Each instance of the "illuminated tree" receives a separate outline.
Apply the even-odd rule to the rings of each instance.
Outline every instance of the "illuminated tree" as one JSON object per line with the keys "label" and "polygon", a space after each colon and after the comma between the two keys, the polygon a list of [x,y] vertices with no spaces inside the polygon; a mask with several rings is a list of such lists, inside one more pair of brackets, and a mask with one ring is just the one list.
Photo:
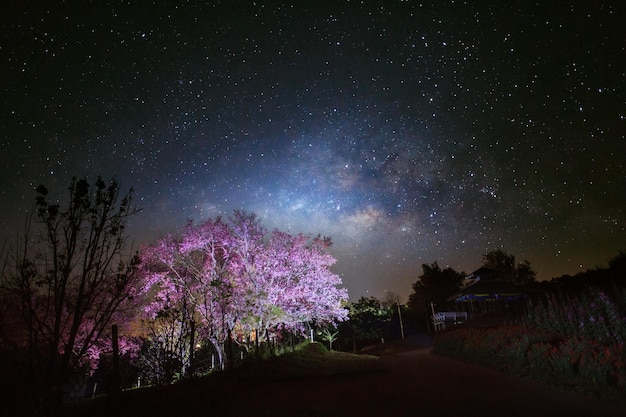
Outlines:
{"label": "illuminated tree", "polygon": [[145,326],[146,336],[139,357],[139,365],[141,369],[141,374],[148,384],[164,384],[171,383],[177,375],[183,376],[191,365],[191,346],[193,326],[193,321],[188,318],[190,312],[183,302],[182,309],[166,308],[162,309],[155,317],[147,321]]}
{"label": "illuminated tree", "polygon": [[333,343],[337,340],[339,333],[334,326],[327,326],[319,331],[318,330],[318,334],[322,339],[322,340],[328,343],[329,345],[329,350],[333,350]]}
{"label": "illuminated tree", "polygon": [[198,334],[212,343],[222,366],[227,364],[229,345],[234,340],[246,344],[253,334],[258,345],[260,336],[270,340],[284,330],[292,332],[303,331],[305,323],[332,323],[346,319],[346,310],[341,306],[347,298],[347,290],[336,287],[342,284],[340,278],[328,269],[336,261],[327,251],[331,240],[275,231],[268,237],[254,214],[235,212],[228,225],[220,219],[207,221],[199,225],[188,224],[179,238],[169,237],[160,240],[156,245],[144,248],[142,254],[147,285],[145,291],[154,297],[146,308],[146,313],[153,318],[166,309],[178,309],[183,302],[192,307],[198,323]]}
{"label": "illuminated tree", "polygon": [[28,353],[28,372],[34,399],[33,404],[43,403],[43,411],[49,414],[60,414],[63,389],[73,371],[81,367],[91,368],[103,349],[110,349],[109,334],[112,323],[122,324],[126,321],[138,286],[138,256],[128,253],[126,248],[125,225],[128,217],[138,212],[132,206],[132,190],[120,199],[119,185],[114,179],[107,184],[99,177],[93,189],[85,179],[78,180],[74,178],[69,186],[69,201],[64,207],[48,195],[48,190],[43,186],[37,187],[35,210],[26,222],[26,228],[17,248],[10,256],[11,267],[4,270],[2,285],[18,300],[25,337],[23,342]]}
{"label": "illuminated tree", "polygon": [[263,260],[265,298],[265,311],[274,311],[275,317],[266,321],[266,328],[283,328],[293,331],[302,331],[305,322],[332,323],[346,319],[347,312],[342,305],[347,298],[346,290],[337,287],[342,284],[340,278],[329,270],[336,260],[326,250],[331,244],[330,240],[319,237],[312,238],[305,235],[290,235],[284,232],[274,231],[267,245]]}
{"label": "illuminated tree", "polygon": [[342,284],[340,278],[329,270],[336,260],[326,251],[331,244],[330,238],[312,237],[305,235],[293,235],[276,230],[272,232],[269,239],[263,239],[267,232],[260,225],[254,214],[236,212],[231,222],[235,250],[239,255],[236,274],[242,290],[236,292],[241,296],[234,300],[239,306],[238,329],[244,341],[247,335],[254,334],[254,338],[264,337],[268,341],[287,331],[291,333],[303,333],[308,323],[325,324],[345,320],[347,311],[341,306],[347,298],[347,291],[336,287]]}
{"label": "illuminated tree", "polygon": [[[209,220],[199,225],[189,223],[184,229],[181,238],[169,236],[159,240],[154,246],[147,246],[142,249],[142,271],[146,281],[144,292],[151,295],[151,301],[145,306],[145,312],[150,319],[154,319],[167,310],[181,311],[184,305],[190,307],[193,313],[185,315],[185,320],[193,320],[197,318],[199,322],[198,333],[211,342],[218,356],[220,364],[225,364],[224,343],[233,327],[236,316],[231,300],[235,287],[233,271],[234,254],[232,250],[230,230],[227,225],[219,219]],[[188,323],[180,323],[184,327],[189,328]]]}

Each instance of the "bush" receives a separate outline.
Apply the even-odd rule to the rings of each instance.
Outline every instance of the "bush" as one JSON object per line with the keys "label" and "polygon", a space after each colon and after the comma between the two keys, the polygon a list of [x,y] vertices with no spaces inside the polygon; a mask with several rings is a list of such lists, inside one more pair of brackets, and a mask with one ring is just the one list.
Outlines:
{"label": "bush", "polygon": [[306,344],[302,347],[302,351],[309,354],[321,355],[325,355],[329,352],[327,348],[321,343],[317,342],[312,342],[307,344]]}
{"label": "bush", "polygon": [[460,329],[442,333],[436,337],[433,352],[452,356],[457,358],[485,364],[518,375],[528,375],[558,385],[565,384],[585,391],[601,389],[603,395],[626,389],[626,356],[623,343],[604,344],[579,337],[558,337],[543,330],[522,326],[506,326],[508,327],[488,328]]}
{"label": "bush", "polygon": [[592,340],[605,344],[626,341],[626,311],[624,311],[622,301],[626,301],[626,289],[619,294],[615,291],[611,294],[593,289],[588,289],[576,295],[547,293],[541,300],[529,303],[522,319],[523,323],[529,326],[564,336],[580,337],[585,339]]}

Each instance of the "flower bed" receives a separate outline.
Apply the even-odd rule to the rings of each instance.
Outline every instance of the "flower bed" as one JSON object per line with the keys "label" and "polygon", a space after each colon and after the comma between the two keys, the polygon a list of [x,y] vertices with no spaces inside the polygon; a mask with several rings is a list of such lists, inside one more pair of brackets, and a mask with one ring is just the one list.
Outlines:
{"label": "flower bed", "polygon": [[547,294],[543,301],[531,304],[521,320],[523,324],[485,328],[461,328],[439,334],[434,342],[434,352],[493,366],[503,371],[539,379],[553,384],[566,386],[604,396],[626,395],[626,353],[625,349],[626,321],[623,307],[626,303],[626,291],[609,297],[604,293],[590,290],[575,297]]}
{"label": "flower bed", "polygon": [[442,333],[435,339],[433,352],[447,355],[462,359],[489,365],[509,373],[536,378],[549,383],[566,386],[604,396],[626,391],[626,356],[623,343],[601,344],[597,342],[576,337],[569,337],[557,339],[552,335],[543,331],[522,326],[508,326],[495,328],[465,328]]}

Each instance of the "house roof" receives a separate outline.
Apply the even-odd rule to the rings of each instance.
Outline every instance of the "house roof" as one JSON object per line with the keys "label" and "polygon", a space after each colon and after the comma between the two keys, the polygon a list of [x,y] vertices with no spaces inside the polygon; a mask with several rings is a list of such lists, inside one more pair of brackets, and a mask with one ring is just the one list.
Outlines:
{"label": "house roof", "polygon": [[473,300],[511,300],[520,298],[526,295],[519,286],[512,283],[499,281],[494,281],[496,271],[492,269],[482,267],[467,276],[460,291],[449,298],[448,301],[462,302]]}
{"label": "house roof", "polygon": [[479,279],[483,281],[494,279],[497,275],[498,271],[495,270],[490,268],[485,267],[481,267],[473,272],[464,279]]}

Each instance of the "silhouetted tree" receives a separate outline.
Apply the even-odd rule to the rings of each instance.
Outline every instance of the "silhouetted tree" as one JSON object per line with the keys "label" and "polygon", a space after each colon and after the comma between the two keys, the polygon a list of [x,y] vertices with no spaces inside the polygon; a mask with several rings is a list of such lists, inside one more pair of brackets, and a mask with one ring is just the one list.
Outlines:
{"label": "silhouetted tree", "polygon": [[404,339],[405,335],[405,327],[406,306],[402,304],[400,295],[392,291],[386,291],[385,296],[381,303],[381,305],[389,310],[391,314],[390,321],[385,333],[385,337],[390,339],[397,338]]}
{"label": "silhouetted tree", "polygon": [[609,260],[608,265],[609,274],[616,284],[623,287],[626,283],[626,252],[620,250],[619,254]]}
{"label": "silhouetted tree", "polygon": [[525,260],[517,264],[514,256],[500,249],[495,249],[487,253],[483,254],[483,267],[485,267],[496,271],[496,276],[493,278],[506,282],[523,285],[531,283],[535,281],[536,275],[528,260]]}
{"label": "silhouetted tree", "polygon": [[622,310],[626,310],[626,254],[621,250],[618,255],[608,260],[608,267],[600,266],[580,272],[574,275],[565,275],[553,278],[550,282],[541,282],[544,291],[556,294],[567,294],[571,297],[586,293],[591,289],[595,291],[601,292],[609,296],[613,302],[619,305]]}
{"label": "silhouetted tree", "polygon": [[422,264],[422,273],[416,282],[412,286],[414,292],[409,295],[408,306],[419,320],[422,321],[430,315],[430,303],[438,305],[441,310],[447,303],[447,299],[453,295],[458,291],[463,280],[466,275],[464,272],[458,272],[452,268],[448,267],[442,270],[436,261],[430,265],[426,264]]}
{"label": "silhouetted tree", "polygon": [[27,365],[33,400],[31,404],[41,407],[37,413],[61,414],[63,389],[74,370],[95,364],[102,348],[111,345],[106,342],[112,323],[122,321],[134,297],[136,288],[138,257],[126,251],[125,225],[128,217],[138,212],[132,205],[132,189],[120,199],[119,183],[114,179],[107,184],[99,177],[95,183],[95,188],[91,188],[87,180],[73,178],[69,188],[69,201],[63,207],[56,198],[49,198],[46,186],[37,187],[35,210],[27,220],[25,230],[17,246],[8,256],[8,266],[2,275],[2,285],[19,303],[23,330],[23,344],[28,352]]}
{"label": "silhouetted tree", "polygon": [[401,298],[400,300],[400,295],[392,291],[385,291],[385,296],[381,302],[381,305],[386,308],[395,308],[399,303],[400,305]]}

